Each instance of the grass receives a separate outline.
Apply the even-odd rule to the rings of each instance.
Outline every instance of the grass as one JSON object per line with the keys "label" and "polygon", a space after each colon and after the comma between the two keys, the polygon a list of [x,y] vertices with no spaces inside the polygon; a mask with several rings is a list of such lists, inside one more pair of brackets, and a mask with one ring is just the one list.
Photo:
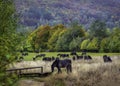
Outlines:
{"label": "grass", "polygon": [[[120,86],[120,53],[88,53],[89,55],[94,56],[103,56],[101,55],[108,54],[106,55],[111,56],[113,61],[110,63],[104,63],[102,58],[101,57],[95,58],[92,59],[92,61],[88,61],[82,60],[72,61],[72,72],[71,74],[67,74],[66,71],[66,69],[62,69],[62,74],[57,74],[57,70],[56,67],[54,73],[50,74],[49,76],[34,78],[33,77],[28,79],[29,78],[23,78],[21,79],[17,82],[18,86]],[[44,68],[44,72],[51,72],[51,66],[52,62],[47,62],[41,61],[37,60],[39,61],[25,61],[18,63],[13,64],[12,66],[15,68],[24,67],[26,67],[39,66],[37,65],[42,66],[42,64]],[[44,53],[48,56],[57,56],[58,53],[65,53],[63,52],[41,52]],[[35,53],[29,53],[29,56],[27,56],[26,55],[25,60],[31,60],[31,56],[32,57],[38,54]],[[30,70],[26,72],[36,72],[40,70],[38,70]],[[67,53],[69,54],[69,52],[64,52]],[[80,54],[82,53],[77,53]],[[115,57],[112,57],[113,56]]]}
{"label": "grass", "polygon": [[[20,84],[17,86],[29,86],[27,85],[32,86],[119,86],[120,84],[120,62],[119,64],[120,59],[119,58],[117,59],[113,59],[115,60],[111,63],[96,62],[92,62],[90,65],[88,62],[74,61],[73,60],[72,68],[73,70],[71,74],[67,74],[64,69],[63,71],[62,69],[62,74],[57,74],[56,71],[52,74],[49,76],[41,78],[31,78],[27,79],[25,78],[20,80],[18,84]],[[98,60],[99,62],[99,59],[95,59]],[[28,83],[32,82],[31,83],[31,84]]]}
{"label": "grass", "polygon": [[[106,55],[111,56],[120,56],[120,53],[87,53],[88,55],[93,56],[102,56],[106,54]],[[53,57],[51,56],[57,57],[57,54],[60,53],[70,54],[70,52],[40,52],[46,54],[46,57]],[[27,61],[32,61],[32,58],[38,54],[39,53],[29,53],[29,55],[24,57],[24,60]],[[79,55],[81,55],[81,52],[76,53]],[[38,60],[41,60],[43,58],[38,58]]]}

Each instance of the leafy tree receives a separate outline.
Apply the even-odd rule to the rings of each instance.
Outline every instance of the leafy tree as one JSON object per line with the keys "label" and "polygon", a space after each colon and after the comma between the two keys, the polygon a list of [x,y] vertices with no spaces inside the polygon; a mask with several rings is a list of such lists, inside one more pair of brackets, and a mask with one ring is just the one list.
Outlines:
{"label": "leafy tree", "polygon": [[[67,51],[68,49],[68,45],[67,41],[70,41],[68,40],[67,39],[67,35],[66,32],[67,34],[67,30],[63,30],[59,35],[58,39],[56,43],[55,50],[58,51]],[[66,45],[66,43],[67,43],[67,44]],[[66,35],[65,35],[65,34],[66,34]]]}
{"label": "leafy tree", "polygon": [[114,28],[112,32],[109,37],[105,38],[101,41],[100,50],[102,52],[120,52],[120,40],[119,42],[120,38],[120,29],[118,28]]}
{"label": "leafy tree", "polygon": [[86,40],[83,40],[81,44],[80,49],[87,49],[87,47],[90,42],[90,40],[88,39],[84,39]]}
{"label": "leafy tree", "polygon": [[73,39],[69,45],[69,49],[73,51],[75,50],[76,51],[80,49],[79,46],[81,44],[82,40],[80,37],[75,38],[77,39]]}
{"label": "leafy tree", "polygon": [[120,28],[115,28],[115,30],[114,28],[110,37],[110,40],[108,44],[110,52],[120,52],[120,40],[119,42],[120,38]]}
{"label": "leafy tree", "polygon": [[88,50],[98,50],[98,38],[93,38],[89,43],[87,47]]}
{"label": "leafy tree", "polygon": [[109,38],[106,38],[102,39],[100,46],[100,52],[109,52],[109,48],[108,45],[110,41],[110,39]]}
{"label": "leafy tree", "polygon": [[98,39],[98,50],[100,50],[100,43],[102,39],[108,36],[108,31],[106,27],[106,24],[104,22],[97,20],[93,22],[89,29],[90,31],[89,30],[90,36],[90,38],[97,37]]}
{"label": "leafy tree", "polygon": [[62,24],[57,24],[59,25],[56,25],[52,27],[51,28],[50,35],[52,36],[58,29],[62,29],[66,27]]}
{"label": "leafy tree", "polygon": [[48,49],[47,43],[50,37],[50,31],[51,27],[47,25],[46,26],[42,26],[44,27],[40,29],[41,30],[37,32],[36,35],[35,44],[35,48],[38,49],[40,48],[44,50],[47,49]]}
{"label": "leafy tree", "polygon": [[13,0],[0,0],[0,86],[13,86],[13,84],[12,84],[15,79],[16,81],[16,77],[15,76],[11,74],[11,75],[6,74],[6,72],[5,72],[9,64],[13,62],[14,60],[14,56],[16,55],[16,51],[15,53],[18,44],[16,30],[15,30],[17,25],[16,22],[17,24],[16,20],[17,20],[15,16],[15,9]]}
{"label": "leafy tree", "polygon": [[93,22],[89,29],[90,29],[90,35],[93,37],[99,37],[97,38],[101,39],[107,36],[107,31],[106,24],[103,22],[97,20]]}
{"label": "leafy tree", "polygon": [[50,50],[55,50],[56,43],[59,37],[59,33],[63,31],[64,29],[65,28],[56,30],[50,38],[48,42],[48,46]]}
{"label": "leafy tree", "polygon": [[[69,49],[72,49],[72,44],[74,43],[72,41],[73,41],[73,39],[80,38],[85,36],[85,31],[83,30],[83,27],[78,25],[78,24],[72,25],[72,27],[68,29],[67,30],[65,33],[61,35],[58,39],[58,40],[56,45],[56,49],[58,49],[58,50],[62,50],[62,51],[68,51]],[[71,45],[69,46],[69,45]],[[71,42],[72,42],[72,43]],[[71,44],[70,43],[71,43]],[[71,46],[71,47],[70,47]]]}
{"label": "leafy tree", "polygon": [[35,51],[35,41],[37,32],[41,30],[42,27],[43,29],[43,26],[41,26],[39,27],[31,33],[29,35],[27,38],[26,43],[28,46],[28,50],[31,51]]}
{"label": "leafy tree", "polygon": [[83,27],[76,22],[74,24],[73,22],[70,29],[69,29],[71,37],[74,38],[81,37],[85,36],[85,32]]}

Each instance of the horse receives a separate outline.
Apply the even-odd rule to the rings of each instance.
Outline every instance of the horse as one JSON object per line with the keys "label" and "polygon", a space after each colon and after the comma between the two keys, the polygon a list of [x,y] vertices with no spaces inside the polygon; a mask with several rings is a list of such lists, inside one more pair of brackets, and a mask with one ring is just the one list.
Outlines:
{"label": "horse", "polygon": [[58,73],[62,73],[61,68],[66,68],[67,69],[67,73],[72,72],[72,63],[70,59],[67,59],[61,60],[58,58],[52,63],[51,68],[52,72],[54,72],[54,67],[57,67],[58,71]]}
{"label": "horse", "polygon": [[88,55],[84,56],[84,60],[92,60],[92,57],[90,55],[86,56]]}
{"label": "horse", "polygon": [[109,56],[105,55],[103,57],[104,62],[112,62],[112,60]]}
{"label": "horse", "polygon": [[77,53],[75,52],[71,52],[70,55],[77,55]]}

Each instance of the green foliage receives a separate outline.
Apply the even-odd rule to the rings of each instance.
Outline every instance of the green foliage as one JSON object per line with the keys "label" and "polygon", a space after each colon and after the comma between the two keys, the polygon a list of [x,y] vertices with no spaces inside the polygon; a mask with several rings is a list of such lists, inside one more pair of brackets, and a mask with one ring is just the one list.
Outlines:
{"label": "green foliage", "polygon": [[[113,29],[113,31],[106,27],[105,23],[100,21],[96,21],[94,22],[93,22],[89,30],[85,31],[83,27],[77,23],[74,23],[70,26],[72,27],[66,28],[64,25],[60,24],[54,26],[50,26],[46,25],[38,27],[38,28],[29,35],[27,40],[26,43],[25,47],[29,50],[34,50],[32,51],[39,50],[44,51],[48,50],[53,51],[67,51],[74,50],[78,51],[82,49],[86,49],[94,51],[95,50],[97,50],[101,52],[118,52],[120,51],[119,46],[119,28],[115,29]],[[111,41],[112,40],[114,41]]]}
{"label": "green foliage", "polygon": [[110,51],[111,52],[120,52],[120,28],[115,28],[113,31],[111,37],[110,35],[110,40],[108,44]]}
{"label": "green foliage", "polygon": [[[13,0],[0,0],[0,85],[5,86],[14,86],[10,84],[14,83],[13,82],[12,75],[10,76],[8,73],[7,75],[5,71],[8,65],[13,62],[14,58],[14,56],[16,55],[16,51],[15,53],[18,43],[17,37],[18,38],[16,33],[16,29],[15,31],[17,24],[16,25],[17,20],[16,22],[17,19],[15,17],[15,11],[14,4]],[[15,78],[14,79],[15,81]]]}
{"label": "green foliage", "polygon": [[60,37],[59,37],[57,41],[57,43],[55,47],[56,50],[59,51],[68,51],[69,46],[67,45],[69,45],[68,41],[70,40],[67,40],[67,36],[65,39],[65,35]]}
{"label": "green foliage", "polygon": [[56,43],[59,37],[60,32],[61,32],[65,29],[63,28],[56,27],[58,28],[53,34],[50,38],[48,42],[48,46],[50,50],[54,51],[55,49]]}
{"label": "green foliage", "polygon": [[84,39],[86,40],[83,40],[81,44],[80,49],[87,49],[87,47],[90,42],[90,40],[88,39]]}
{"label": "green foliage", "polygon": [[80,37],[77,38],[72,40],[69,45],[69,49],[73,51],[73,50],[78,51],[79,50],[79,46],[82,41]]}
{"label": "green foliage", "polygon": [[90,50],[98,50],[98,38],[93,38],[88,44],[87,49]]}
{"label": "green foliage", "polygon": [[31,33],[30,34],[27,39],[26,41],[27,47],[28,45],[28,50],[31,51],[35,51],[35,41],[37,32],[41,29],[39,28],[43,28],[41,27],[43,26],[39,27]]}
{"label": "green foliage", "polygon": [[85,32],[83,27],[78,25],[79,24],[74,24],[76,25],[73,25],[71,29],[69,29],[70,36],[73,38],[81,37],[85,36]]}
{"label": "green foliage", "polygon": [[40,29],[41,30],[37,32],[37,35],[35,41],[36,46],[34,47],[37,49],[41,49],[39,48],[43,49],[47,49],[47,43],[50,37],[50,28],[51,30],[50,26],[44,26],[44,27]]}
{"label": "green foliage", "polygon": [[109,49],[108,44],[110,41],[110,39],[109,38],[105,38],[101,41],[100,48],[100,52],[109,52]]}
{"label": "green foliage", "polygon": [[106,25],[105,23],[97,20],[98,21],[93,22],[90,28],[90,35],[93,37],[97,37],[101,39],[102,38],[106,37],[107,36],[107,32]]}
{"label": "green foliage", "polygon": [[120,52],[120,40],[119,42],[120,38],[120,29],[118,28],[114,28],[112,32],[109,37],[105,38],[101,41],[101,43],[100,48],[101,46],[100,51],[103,52]]}
{"label": "green foliage", "polygon": [[[78,44],[77,46],[74,41],[76,41],[73,39],[75,39],[79,40],[76,38],[84,37],[85,36],[85,32],[82,27],[78,27],[80,28],[75,28],[67,29],[67,31],[63,34],[61,35],[63,36],[60,36],[57,42],[56,46],[56,50],[61,51],[66,51],[73,50],[73,48],[77,49],[78,48]],[[77,43],[79,44],[78,41]],[[74,46],[73,47],[73,45],[74,45]]]}

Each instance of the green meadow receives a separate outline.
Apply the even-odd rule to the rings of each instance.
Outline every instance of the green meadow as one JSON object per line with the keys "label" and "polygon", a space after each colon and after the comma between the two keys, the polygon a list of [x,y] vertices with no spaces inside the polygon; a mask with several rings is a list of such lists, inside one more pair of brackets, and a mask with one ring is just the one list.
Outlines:
{"label": "green meadow", "polygon": [[[29,53],[28,56],[24,56],[24,60],[27,61],[32,61],[32,58],[37,55],[39,54],[43,54],[43,53],[47,55],[44,57],[53,57],[51,56],[57,57],[57,55],[58,53],[61,54],[69,54],[71,53],[69,52],[41,52],[39,53]],[[107,55],[112,57],[113,56],[120,56],[120,53],[87,53],[87,55],[94,56],[100,56]],[[81,55],[81,52],[77,52],[78,55]],[[43,58],[37,58],[37,60],[41,60]],[[72,57],[70,54],[70,58]]]}

